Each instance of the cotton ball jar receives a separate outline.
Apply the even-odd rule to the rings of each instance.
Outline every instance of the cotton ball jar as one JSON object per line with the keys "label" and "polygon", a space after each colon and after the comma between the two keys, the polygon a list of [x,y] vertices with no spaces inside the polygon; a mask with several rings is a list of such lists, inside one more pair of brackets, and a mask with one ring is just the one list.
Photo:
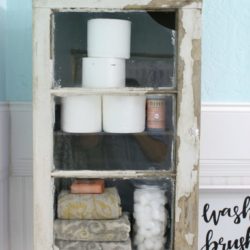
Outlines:
{"label": "cotton ball jar", "polygon": [[135,235],[134,243],[138,250],[142,249],[145,250],[163,250],[166,242],[165,232],[167,224],[167,211],[165,207],[167,200],[165,193],[165,190],[158,186],[142,185],[137,188],[134,193],[134,201]]}

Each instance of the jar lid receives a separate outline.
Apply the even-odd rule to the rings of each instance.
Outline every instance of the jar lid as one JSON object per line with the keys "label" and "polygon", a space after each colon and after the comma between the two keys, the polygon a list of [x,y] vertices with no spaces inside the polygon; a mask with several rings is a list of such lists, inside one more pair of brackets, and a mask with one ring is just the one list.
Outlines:
{"label": "jar lid", "polygon": [[166,97],[166,95],[162,94],[149,94],[151,95],[147,95],[147,99],[165,99]]}

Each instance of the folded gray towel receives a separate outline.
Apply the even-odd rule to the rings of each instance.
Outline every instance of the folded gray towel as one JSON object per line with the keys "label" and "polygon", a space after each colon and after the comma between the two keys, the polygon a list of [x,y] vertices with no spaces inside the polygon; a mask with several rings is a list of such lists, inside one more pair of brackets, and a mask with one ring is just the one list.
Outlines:
{"label": "folded gray towel", "polygon": [[54,221],[54,228],[55,238],[60,240],[81,241],[108,242],[112,241],[116,242],[123,241],[127,241],[129,238],[130,227],[130,223],[128,217],[128,216],[125,212],[119,219],[109,220],[61,220],[59,219]]}
{"label": "folded gray towel", "polygon": [[76,241],[72,241],[56,240],[55,244],[61,250],[131,250],[132,248],[130,239],[124,242],[94,242]]}
{"label": "folded gray towel", "polygon": [[120,197],[116,188],[114,187],[104,189],[106,190],[101,194],[72,194],[68,191],[65,190],[60,192],[58,199],[58,218],[61,219],[77,220],[78,219],[82,220],[87,219],[85,220],[90,220],[97,219],[95,220],[110,219],[116,219],[120,217],[122,213],[121,210],[121,205],[120,207],[121,202]]}

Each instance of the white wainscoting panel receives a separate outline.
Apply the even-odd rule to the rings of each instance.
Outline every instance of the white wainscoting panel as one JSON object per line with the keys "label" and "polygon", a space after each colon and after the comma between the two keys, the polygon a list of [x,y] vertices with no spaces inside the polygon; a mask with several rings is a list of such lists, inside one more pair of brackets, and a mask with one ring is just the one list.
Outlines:
{"label": "white wainscoting panel", "polygon": [[9,250],[9,240],[8,236],[9,232],[9,224],[8,220],[9,214],[9,194],[8,183],[9,183],[8,179],[9,175],[8,176],[9,156],[9,119],[9,107],[7,103],[0,103],[0,250]]}
{"label": "white wainscoting panel", "polygon": [[201,121],[201,144],[200,163],[201,167],[200,176],[200,182],[201,188],[229,188],[232,186],[245,186],[250,185],[250,104],[202,104]]}
{"label": "white wainscoting panel", "polygon": [[[224,206],[223,202],[226,204],[232,204],[237,201],[237,196],[239,192],[247,193],[250,186],[250,104],[204,104],[202,107],[201,124],[201,159],[200,163],[201,167],[200,176],[200,207],[207,201],[216,202],[222,201],[218,205]],[[10,216],[11,250],[28,250],[32,249],[32,107],[30,103],[10,103],[11,115],[11,153]],[[200,221],[200,237],[204,241],[204,233],[207,229],[205,224]],[[230,190],[236,191],[232,193]]]}
{"label": "white wainscoting panel", "polygon": [[32,174],[32,115],[32,103],[10,103],[11,128],[11,157],[10,168],[11,176],[31,176]]}
{"label": "white wainscoting panel", "polygon": [[25,177],[23,176],[19,177],[15,176],[16,177],[10,177],[10,236],[10,240],[11,250],[33,250],[33,228],[32,224],[33,214],[32,197],[33,199],[32,184],[32,176]]}

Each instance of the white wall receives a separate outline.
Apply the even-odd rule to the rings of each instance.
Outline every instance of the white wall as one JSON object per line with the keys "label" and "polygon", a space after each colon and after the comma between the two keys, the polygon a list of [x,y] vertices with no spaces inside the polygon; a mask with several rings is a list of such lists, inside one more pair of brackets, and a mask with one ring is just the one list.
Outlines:
{"label": "white wall", "polygon": [[[209,202],[214,209],[218,209],[232,206],[235,204],[241,204],[245,196],[249,193],[250,173],[250,105],[203,104],[202,109],[201,153],[200,190],[200,207],[202,208],[205,203]],[[10,237],[11,246],[10,250],[32,250],[32,108],[30,103],[10,103],[11,117],[11,149],[10,172]],[[226,226],[213,227],[213,225],[204,223],[200,218],[200,246],[204,245],[204,238],[207,231],[211,227],[215,229],[215,237],[222,235],[229,239],[237,236],[244,235],[246,228],[246,223],[237,226],[237,234],[231,231],[230,221],[224,222]],[[5,143],[7,140],[6,133],[4,133],[5,138],[1,136]],[[0,109],[0,114],[4,116],[4,109]],[[5,125],[5,130],[8,131],[8,126]],[[5,145],[2,140],[1,145]],[[8,248],[3,248],[3,250],[8,250]]]}
{"label": "white wall", "polygon": [[33,197],[32,188],[32,105],[29,103],[10,103],[11,134],[10,141],[11,141],[10,174],[10,226],[10,250],[33,250],[33,235],[32,222],[33,214],[32,201]]}
{"label": "white wall", "polygon": [[201,161],[201,179],[200,183],[204,187],[208,186],[212,187],[221,186],[229,187],[234,186],[243,186],[250,185],[250,108],[250,104],[202,104],[201,125],[201,151],[200,155]]}
{"label": "white wall", "polygon": [[4,103],[0,103],[0,250],[4,250],[8,249],[8,241],[9,225],[8,221],[9,209],[9,202],[8,197],[9,199],[8,192],[9,194],[8,187],[8,177],[9,155],[9,109],[8,104]]}

